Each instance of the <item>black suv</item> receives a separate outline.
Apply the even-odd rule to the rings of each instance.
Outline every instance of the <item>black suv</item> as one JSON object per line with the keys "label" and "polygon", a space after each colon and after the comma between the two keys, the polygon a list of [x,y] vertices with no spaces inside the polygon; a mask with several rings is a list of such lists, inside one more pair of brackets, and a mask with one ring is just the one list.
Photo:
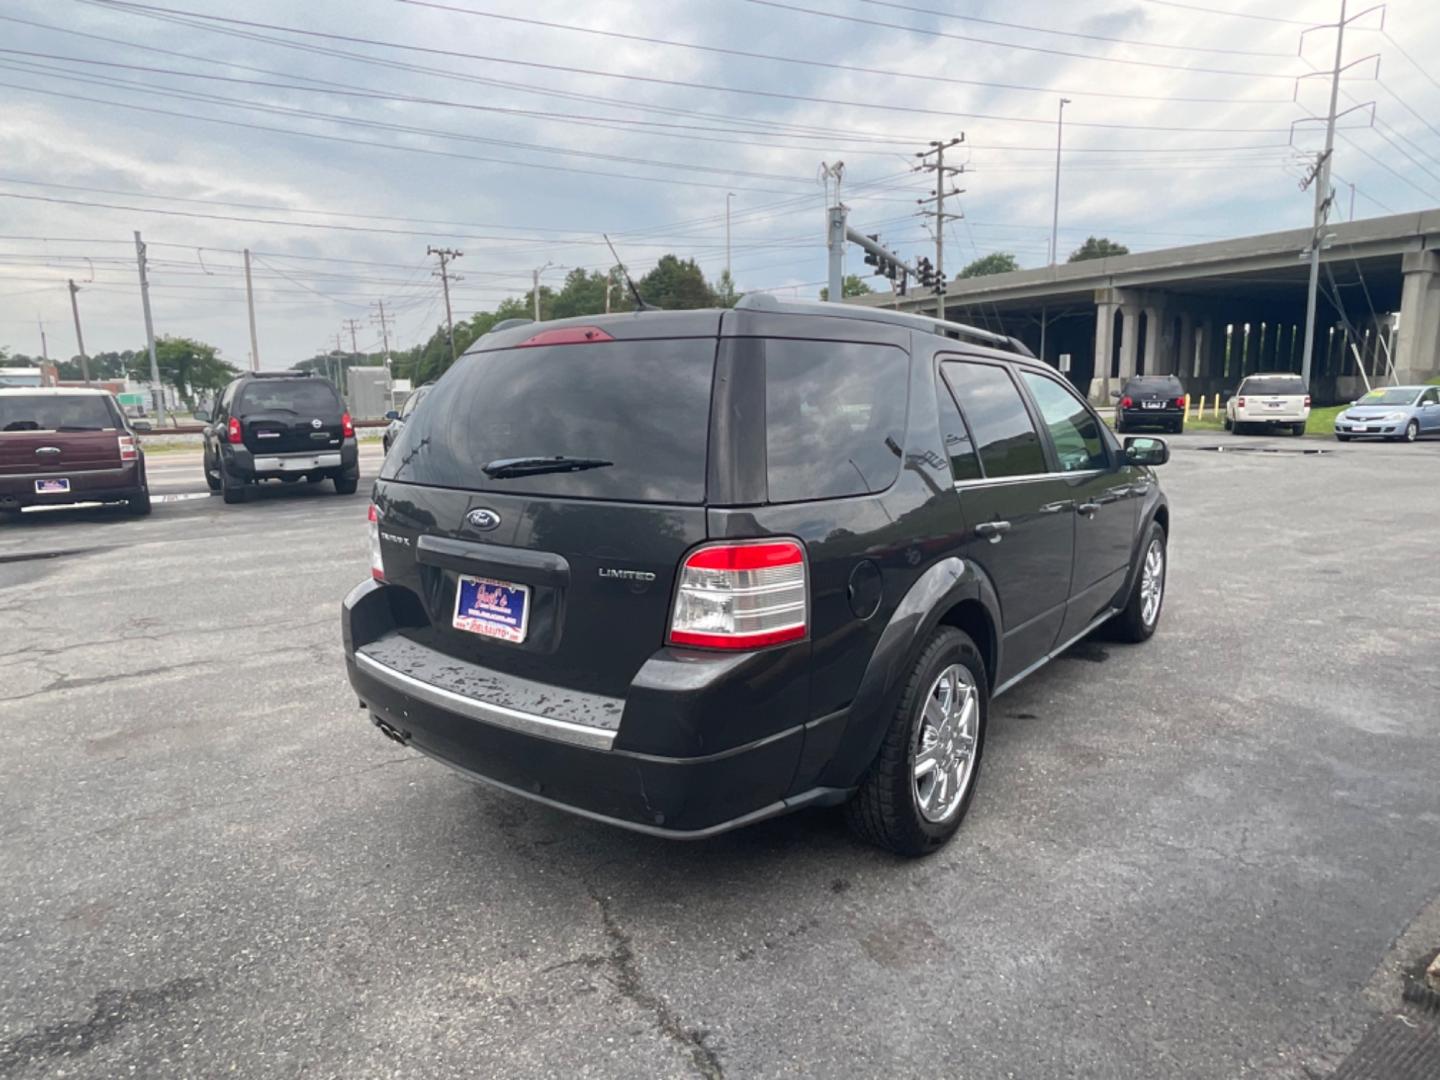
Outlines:
{"label": "black suv", "polygon": [[1122,389],[1111,394],[1116,400],[1115,418],[1115,431],[1121,433],[1148,426],[1179,433],[1183,432],[1188,400],[1184,386],[1176,375],[1133,376],[1125,382]]}
{"label": "black suv", "polygon": [[1014,341],[967,327],[876,309],[746,298],[734,311],[644,312],[534,325],[487,334],[440,381],[428,402],[400,432],[377,481],[370,513],[372,577],[344,599],[342,621],[348,679],[381,732],[497,787],[590,817],[661,836],[702,837],[802,807],[845,803],[860,834],[902,854],[931,852],[953,835],[973,795],[991,700],[1107,620],[1128,641],[1148,639],[1161,615],[1170,511],[1150,468],[1169,458],[1163,440],[1135,438],[1122,447],[1067,382]]}
{"label": "black suv", "polygon": [[250,372],[229,383],[216,400],[213,413],[197,409],[194,417],[205,422],[203,466],[209,489],[221,492],[226,503],[243,502],[249,485],[270,478],[292,483],[304,478],[313,484],[331,478],[338,494],[354,494],[359,482],[358,449],[353,423],[334,384],[322,377],[295,372]]}

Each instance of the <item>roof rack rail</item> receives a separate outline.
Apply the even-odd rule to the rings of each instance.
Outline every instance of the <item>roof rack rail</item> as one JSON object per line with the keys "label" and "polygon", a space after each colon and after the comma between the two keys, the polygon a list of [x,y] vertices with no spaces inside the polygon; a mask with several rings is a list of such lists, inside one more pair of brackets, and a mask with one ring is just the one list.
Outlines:
{"label": "roof rack rail", "polygon": [[914,313],[861,305],[850,305],[816,301],[784,301],[764,293],[748,293],[736,305],[737,309],[786,313],[820,314],[894,323],[956,339],[968,339],[994,347],[1008,350],[1033,359],[1034,353],[1017,338],[966,324]]}

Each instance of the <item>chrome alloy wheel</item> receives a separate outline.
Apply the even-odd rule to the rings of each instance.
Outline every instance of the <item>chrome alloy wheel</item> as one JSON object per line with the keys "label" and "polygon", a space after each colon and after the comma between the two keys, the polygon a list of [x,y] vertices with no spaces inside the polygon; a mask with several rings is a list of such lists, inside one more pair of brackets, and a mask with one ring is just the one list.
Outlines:
{"label": "chrome alloy wheel", "polygon": [[942,824],[958,810],[973,777],[979,721],[979,695],[970,672],[962,665],[954,664],[942,671],[923,700],[923,713],[916,731],[913,749],[913,779],[916,804],[924,820]]}
{"label": "chrome alloy wheel", "polygon": [[1141,599],[1141,617],[1146,627],[1153,627],[1160,612],[1165,580],[1165,553],[1162,541],[1158,537],[1152,540],[1145,556],[1140,585]]}

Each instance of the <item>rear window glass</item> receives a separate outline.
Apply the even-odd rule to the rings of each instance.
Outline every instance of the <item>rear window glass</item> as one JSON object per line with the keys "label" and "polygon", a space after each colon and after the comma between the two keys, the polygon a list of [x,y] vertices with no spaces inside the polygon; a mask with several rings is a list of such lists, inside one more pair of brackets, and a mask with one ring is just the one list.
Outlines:
{"label": "rear window glass", "polygon": [[1306,392],[1305,385],[1302,379],[1298,378],[1262,377],[1250,377],[1244,380],[1238,393],[1257,395],[1276,395],[1303,396]]}
{"label": "rear window glass", "polygon": [[1139,378],[1129,380],[1125,385],[1123,393],[1128,395],[1160,393],[1168,397],[1180,397],[1184,392],[1183,385],[1177,377],[1171,376]]}
{"label": "rear window glass", "polygon": [[903,445],[908,397],[908,354],[896,347],[847,343],[777,340],[766,343],[767,475],[770,502],[787,502],[873,493],[889,487],[898,474]]}
{"label": "rear window glass", "polygon": [[117,428],[117,421],[105,398],[94,395],[59,396],[38,394],[33,396],[0,395],[0,432],[76,430],[100,430]]}
{"label": "rear window glass", "polygon": [[267,380],[250,381],[243,389],[236,410],[248,413],[279,411],[295,412],[303,415],[340,412],[340,405],[337,393],[329,383],[316,380]]}
{"label": "rear window glass", "polygon": [[[382,479],[429,486],[547,496],[697,504],[704,500],[710,400],[717,341],[710,338],[637,341],[511,349],[468,354],[443,376],[425,409],[404,425],[382,468]],[[482,470],[500,461],[556,457],[585,460],[591,467],[492,478]]]}

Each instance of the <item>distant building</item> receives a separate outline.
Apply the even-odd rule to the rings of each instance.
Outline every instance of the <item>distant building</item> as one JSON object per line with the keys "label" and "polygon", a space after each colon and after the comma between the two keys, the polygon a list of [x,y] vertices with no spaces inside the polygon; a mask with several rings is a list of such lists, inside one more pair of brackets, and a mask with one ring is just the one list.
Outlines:
{"label": "distant building", "polygon": [[0,367],[0,387],[36,387],[49,384],[45,377],[45,372],[41,367],[26,366],[24,367]]}

